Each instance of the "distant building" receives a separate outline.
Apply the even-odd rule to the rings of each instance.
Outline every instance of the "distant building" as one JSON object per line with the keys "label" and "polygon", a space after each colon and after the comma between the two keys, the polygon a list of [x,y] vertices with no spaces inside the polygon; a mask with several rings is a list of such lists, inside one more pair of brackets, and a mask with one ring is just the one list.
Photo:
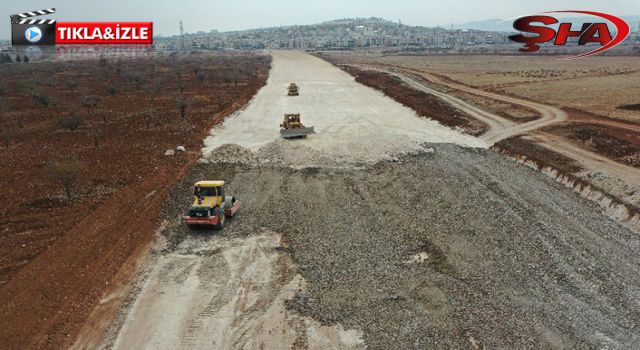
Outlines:
{"label": "distant building", "polygon": [[378,18],[357,18],[336,20],[314,25],[279,27],[220,33],[214,29],[208,33],[201,32],[165,38],[157,38],[157,46],[165,49],[178,48],[184,46],[193,49],[270,49],[275,48],[298,49],[350,49],[362,47],[448,47],[464,45],[475,45],[482,44],[487,45],[508,43],[507,33],[472,30],[449,30],[442,28],[433,28],[403,25],[401,21],[397,23]]}

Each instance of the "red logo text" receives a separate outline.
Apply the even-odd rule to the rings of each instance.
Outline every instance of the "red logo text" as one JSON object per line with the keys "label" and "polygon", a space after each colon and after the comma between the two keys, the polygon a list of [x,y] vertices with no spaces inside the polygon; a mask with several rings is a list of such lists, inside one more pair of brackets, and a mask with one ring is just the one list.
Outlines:
{"label": "red logo text", "polygon": [[[555,45],[559,46],[566,45],[569,38],[574,37],[578,39],[578,45],[584,45],[588,43],[598,43],[601,47],[586,53],[566,58],[567,59],[573,59],[591,55],[608,50],[619,44],[625,40],[629,34],[630,30],[628,23],[620,18],[609,14],[589,11],[550,11],[542,14],[553,13],[574,13],[593,16],[609,21],[615,26],[615,37],[610,30],[608,24],[604,22],[584,23],[579,30],[572,29],[572,23],[561,23],[554,17],[547,15],[536,15],[521,17],[514,21],[513,27],[517,30],[526,33],[537,34],[534,36],[520,34],[509,36],[512,41],[524,44],[524,46],[518,50],[524,52],[535,52],[539,50],[541,43],[551,42]],[[559,23],[557,31],[549,26]]]}

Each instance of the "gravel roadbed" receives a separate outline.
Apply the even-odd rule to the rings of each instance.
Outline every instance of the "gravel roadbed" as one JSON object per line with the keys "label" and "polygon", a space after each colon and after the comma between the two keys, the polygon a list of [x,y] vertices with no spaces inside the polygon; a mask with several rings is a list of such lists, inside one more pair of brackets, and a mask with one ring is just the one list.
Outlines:
{"label": "gravel roadbed", "polygon": [[[267,229],[284,235],[286,247],[308,285],[308,292],[299,294],[287,304],[302,314],[328,324],[341,323],[345,328],[363,330],[365,342],[370,349],[479,348],[640,348],[640,236],[606,217],[597,206],[539,173],[488,150],[463,148],[453,145],[433,144],[430,150],[359,168],[334,168],[314,167],[296,169],[283,165],[265,164],[258,156],[239,150],[230,156],[241,154],[242,161],[228,164],[218,157],[213,164],[199,164],[172,193],[166,207],[168,241],[175,245],[189,235],[212,235],[211,239],[249,236]],[[178,219],[189,205],[192,182],[206,178],[223,178],[242,203],[242,210],[222,232],[209,231],[191,232]]]}

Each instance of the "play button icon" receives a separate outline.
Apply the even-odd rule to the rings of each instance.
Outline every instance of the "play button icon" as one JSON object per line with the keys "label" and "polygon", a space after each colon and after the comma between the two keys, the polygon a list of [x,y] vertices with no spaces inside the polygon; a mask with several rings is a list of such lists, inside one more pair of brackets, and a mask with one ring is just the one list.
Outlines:
{"label": "play button icon", "polygon": [[37,27],[33,26],[26,29],[25,34],[25,38],[31,43],[37,43],[42,39],[43,35],[41,29]]}

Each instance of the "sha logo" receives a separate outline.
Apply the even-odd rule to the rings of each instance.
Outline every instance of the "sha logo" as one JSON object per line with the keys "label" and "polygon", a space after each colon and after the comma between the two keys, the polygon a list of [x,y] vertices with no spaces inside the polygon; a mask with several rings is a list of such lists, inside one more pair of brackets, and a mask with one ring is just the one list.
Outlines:
{"label": "sha logo", "polygon": [[[536,15],[522,17],[515,20],[513,24],[514,29],[527,34],[510,35],[508,39],[525,45],[518,51],[525,52],[535,52],[539,50],[542,43],[551,42],[556,46],[563,46],[567,44],[568,38],[575,37],[579,46],[589,43],[596,43],[601,46],[589,52],[566,58],[564,59],[574,59],[588,56],[608,50],[623,42],[628,36],[630,32],[629,24],[621,18],[605,13],[589,11],[569,10],[563,11],[551,11]],[[571,22],[562,23],[554,17],[547,15],[551,13],[569,13],[583,15],[587,15],[598,18],[599,22],[585,23],[577,30],[573,29]],[[614,30],[609,29],[609,23],[613,24]],[[557,30],[551,27],[557,25]]]}

